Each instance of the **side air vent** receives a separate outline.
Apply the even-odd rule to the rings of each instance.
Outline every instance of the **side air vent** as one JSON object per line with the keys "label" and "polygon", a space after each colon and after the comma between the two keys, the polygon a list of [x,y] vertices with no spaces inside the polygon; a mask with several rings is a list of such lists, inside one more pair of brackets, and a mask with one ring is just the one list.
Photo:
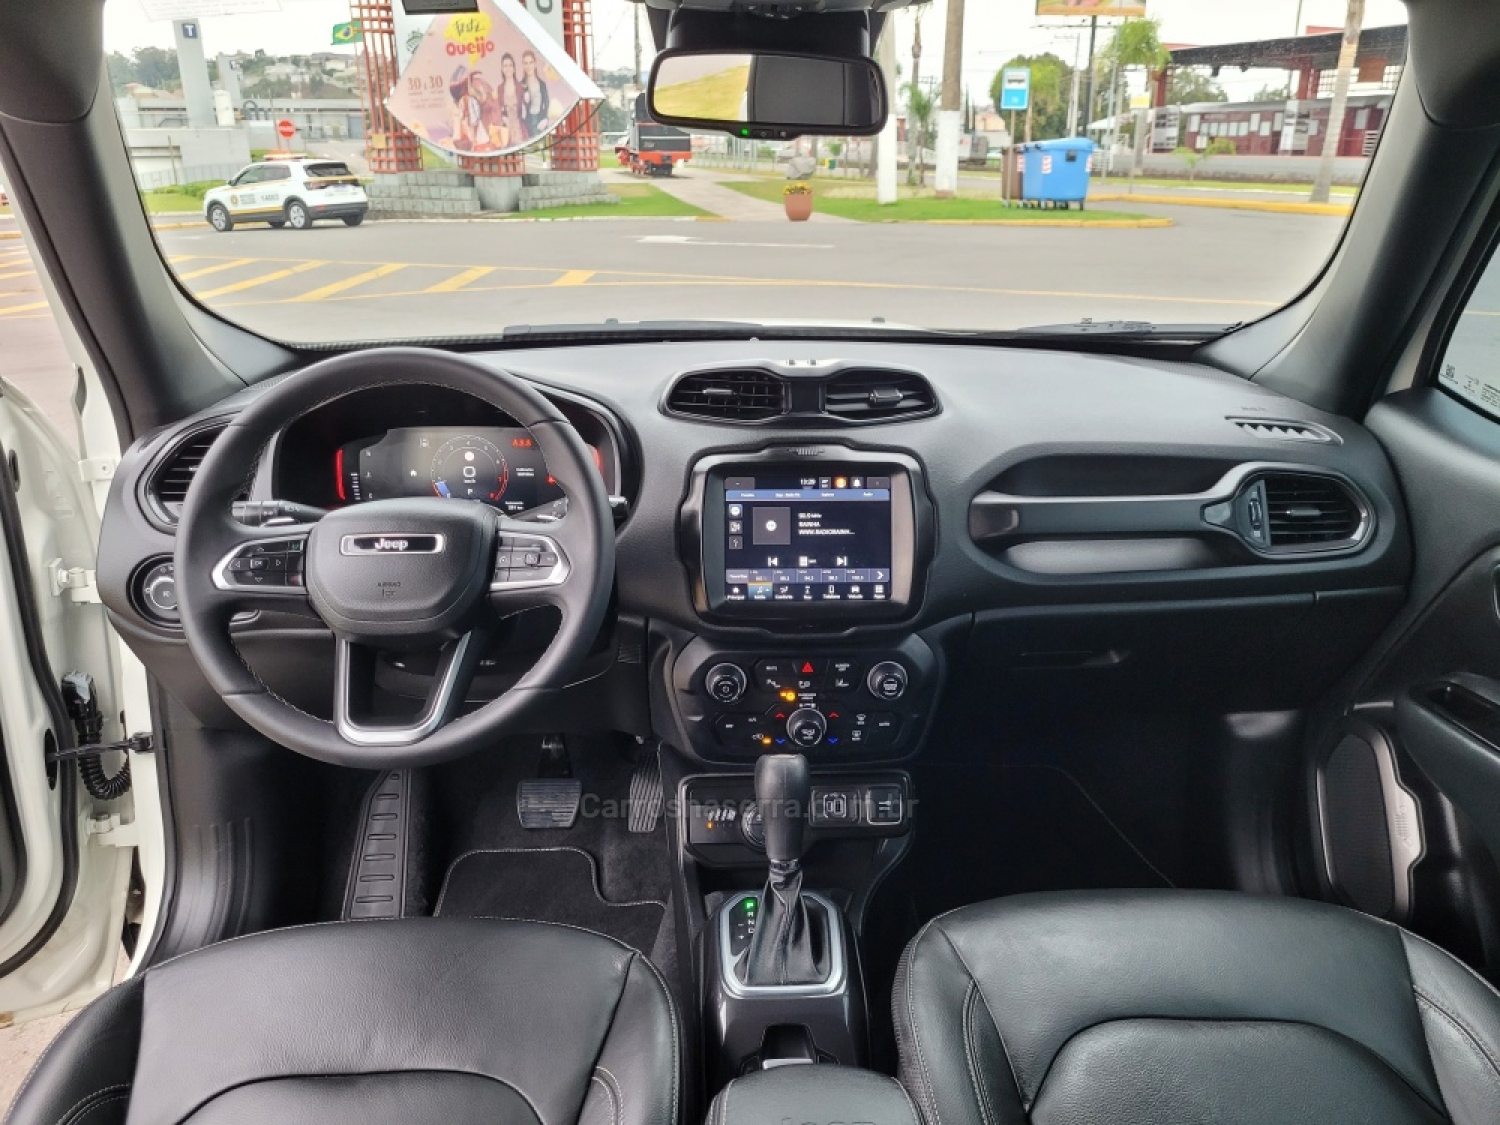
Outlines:
{"label": "side air vent", "polygon": [[1337,435],[1323,427],[1310,423],[1284,420],[1249,418],[1230,418],[1229,421],[1245,432],[1257,438],[1325,444],[1338,444],[1340,440]]}
{"label": "side air vent", "polygon": [[1354,544],[1362,537],[1366,522],[1365,510],[1348,488],[1332,478],[1304,474],[1274,473],[1261,478],[1265,493],[1269,542],[1272,550],[1296,550],[1325,549]]}
{"label": "side air vent", "polygon": [[787,386],[780,378],[766,371],[746,369],[691,373],[682,377],[668,392],[666,408],[669,412],[685,416],[735,422],[757,422],[778,417],[788,412]]}
{"label": "side air vent", "polygon": [[873,422],[903,420],[931,415],[937,411],[937,399],[931,385],[921,376],[908,372],[867,369],[858,369],[841,373],[830,380],[824,388],[823,408],[826,414],[852,422]]}
{"label": "side air vent", "polygon": [[[149,497],[157,510],[157,514],[169,522],[175,523],[179,517],[188,491],[210,447],[222,431],[224,427],[216,427],[196,433],[173,449],[151,477],[148,487]],[[245,499],[243,493],[235,499]]]}

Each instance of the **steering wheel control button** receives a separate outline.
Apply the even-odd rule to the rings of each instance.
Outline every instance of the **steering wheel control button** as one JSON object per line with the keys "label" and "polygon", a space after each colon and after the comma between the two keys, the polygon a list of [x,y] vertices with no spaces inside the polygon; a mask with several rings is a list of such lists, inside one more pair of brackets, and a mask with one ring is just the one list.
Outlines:
{"label": "steering wheel control button", "polygon": [[710,696],[721,703],[735,703],[744,695],[748,687],[748,680],[743,670],[737,665],[729,663],[721,663],[711,668],[705,678],[705,686]]}
{"label": "steering wheel control button", "polygon": [[885,661],[877,664],[871,669],[867,679],[867,686],[870,693],[878,699],[886,701],[894,701],[900,699],[905,693],[909,683],[908,674],[904,666],[894,661]]}
{"label": "steering wheel control button", "polygon": [[266,540],[244,545],[225,558],[216,569],[214,581],[222,589],[241,587],[299,590],[305,586],[305,541],[299,538],[288,540]]}
{"label": "steering wheel control button", "polygon": [[793,712],[787,721],[787,734],[793,744],[803,748],[815,747],[823,742],[828,729],[827,718],[820,712],[811,708],[804,708]]}
{"label": "steering wheel control button", "polygon": [[518,588],[557,584],[567,576],[560,550],[552,540],[542,536],[507,535],[498,538],[493,577],[492,589]]}

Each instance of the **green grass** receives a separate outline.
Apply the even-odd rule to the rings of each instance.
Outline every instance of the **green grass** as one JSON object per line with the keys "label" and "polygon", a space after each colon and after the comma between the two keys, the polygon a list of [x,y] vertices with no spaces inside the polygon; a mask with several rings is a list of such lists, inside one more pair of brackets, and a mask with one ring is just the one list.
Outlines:
{"label": "green grass", "polygon": [[708,213],[701,209],[685,203],[649,184],[610,184],[609,191],[620,199],[619,204],[583,205],[570,205],[519,213],[509,218],[568,218],[600,216],[626,218],[684,217],[700,216]]}
{"label": "green grass", "polygon": [[[1144,215],[1101,210],[1070,211],[1006,208],[994,194],[963,192],[953,199],[936,199],[932,189],[902,189],[902,197],[895,204],[881,205],[876,201],[874,187],[814,180],[815,211],[862,222],[991,221],[1021,224],[1043,221],[1067,220],[1087,223],[1145,219]],[[752,197],[781,204],[786,180],[757,180],[725,183],[727,187]]]}
{"label": "green grass", "polygon": [[601,148],[599,161],[601,169],[619,169],[621,165],[615,151],[611,148]]}
{"label": "green grass", "polygon": [[223,186],[222,181],[211,180],[193,182],[166,188],[151,189],[141,193],[146,210],[150,213],[202,211],[204,195],[212,188]]}

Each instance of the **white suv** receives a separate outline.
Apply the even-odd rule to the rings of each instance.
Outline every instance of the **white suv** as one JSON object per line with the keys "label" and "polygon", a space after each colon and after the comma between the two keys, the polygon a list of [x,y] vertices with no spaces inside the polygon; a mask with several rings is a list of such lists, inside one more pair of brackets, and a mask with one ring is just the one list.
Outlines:
{"label": "white suv", "polygon": [[204,197],[204,213],[208,222],[219,232],[230,232],[237,222],[265,222],[274,227],[289,226],[296,230],[308,229],[319,218],[340,218],[349,227],[361,224],[369,208],[368,198],[357,178],[344,162],[301,158],[297,160],[260,162],[249,165],[222,187],[210,189]]}

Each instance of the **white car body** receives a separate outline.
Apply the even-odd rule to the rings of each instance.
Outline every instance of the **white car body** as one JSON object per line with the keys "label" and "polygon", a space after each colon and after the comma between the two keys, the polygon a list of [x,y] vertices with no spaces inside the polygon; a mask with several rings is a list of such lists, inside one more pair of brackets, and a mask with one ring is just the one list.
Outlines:
{"label": "white car body", "polygon": [[210,189],[204,196],[204,217],[221,233],[245,222],[264,222],[304,229],[319,219],[337,218],[352,226],[361,222],[369,208],[369,200],[357,177],[340,160],[307,158],[294,160],[257,162],[247,166],[223,187]]}

